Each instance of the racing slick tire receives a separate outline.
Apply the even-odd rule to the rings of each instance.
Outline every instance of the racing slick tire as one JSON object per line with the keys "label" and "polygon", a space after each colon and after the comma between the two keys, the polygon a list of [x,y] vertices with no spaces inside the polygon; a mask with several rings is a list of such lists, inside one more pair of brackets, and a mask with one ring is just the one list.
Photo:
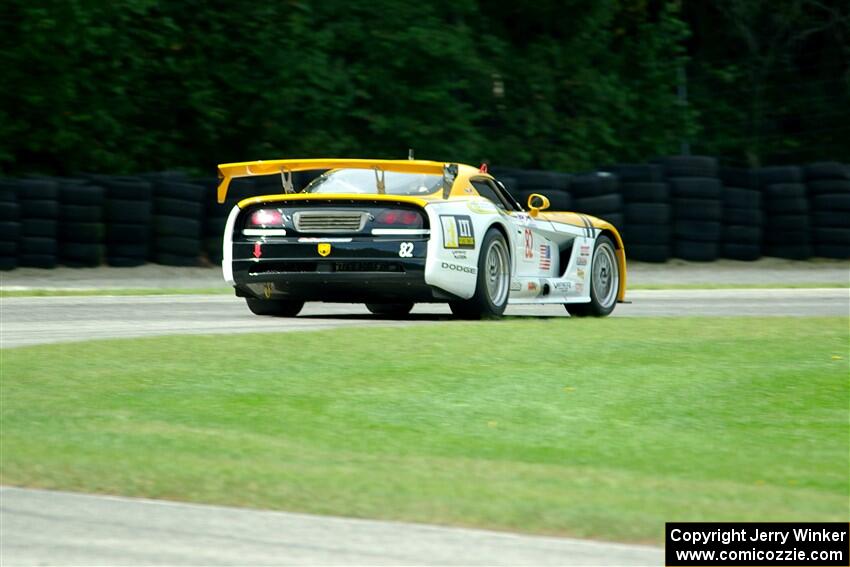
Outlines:
{"label": "racing slick tire", "polygon": [[414,302],[406,302],[402,303],[366,303],[365,305],[368,310],[375,315],[393,317],[402,317],[408,315],[414,306]]}
{"label": "racing slick tire", "polygon": [[247,305],[251,312],[257,315],[265,316],[288,317],[295,317],[302,309],[304,305],[303,301],[272,300],[253,298],[246,298]]}
{"label": "racing slick tire", "polygon": [[603,235],[598,237],[591,262],[590,293],[591,302],[587,303],[579,303],[565,304],[565,308],[572,317],[584,317],[588,316],[603,317],[609,315],[616,305],[621,281],[614,243],[609,237]]}
{"label": "racing slick tire", "polygon": [[509,248],[504,237],[500,231],[494,228],[489,228],[484,238],[478,260],[478,270],[475,294],[469,300],[449,302],[453,314],[457,317],[465,319],[498,318],[503,314],[508,302],[510,290],[511,264]]}

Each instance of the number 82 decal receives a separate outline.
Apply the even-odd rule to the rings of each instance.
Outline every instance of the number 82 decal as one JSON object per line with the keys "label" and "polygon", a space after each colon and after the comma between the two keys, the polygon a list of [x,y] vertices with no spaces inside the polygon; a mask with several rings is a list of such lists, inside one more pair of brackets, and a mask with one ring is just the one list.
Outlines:
{"label": "number 82 decal", "polygon": [[413,257],[414,244],[411,242],[401,242],[399,248],[398,256],[404,258],[408,258]]}

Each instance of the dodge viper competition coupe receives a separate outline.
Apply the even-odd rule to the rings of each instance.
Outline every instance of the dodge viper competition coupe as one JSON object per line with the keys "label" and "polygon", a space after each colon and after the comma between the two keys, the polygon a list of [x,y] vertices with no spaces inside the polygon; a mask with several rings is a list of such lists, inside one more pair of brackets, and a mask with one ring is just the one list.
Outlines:
{"label": "dodge viper competition coupe", "polygon": [[[574,212],[549,212],[546,196],[530,195],[527,212],[484,167],[414,160],[309,159],[247,162],[219,165],[218,202],[224,203],[231,180],[241,177],[275,175],[281,178],[281,193],[243,199],[230,212],[224,233],[223,276],[256,315],[296,316],[306,301],[362,302],[375,314],[400,317],[408,313],[416,302],[447,302],[456,316],[464,318],[499,317],[508,304],[563,304],[572,316],[607,316],[624,297],[626,278],[625,251],[617,229],[603,220]],[[298,193],[293,190],[292,173],[310,170],[327,170]]]}

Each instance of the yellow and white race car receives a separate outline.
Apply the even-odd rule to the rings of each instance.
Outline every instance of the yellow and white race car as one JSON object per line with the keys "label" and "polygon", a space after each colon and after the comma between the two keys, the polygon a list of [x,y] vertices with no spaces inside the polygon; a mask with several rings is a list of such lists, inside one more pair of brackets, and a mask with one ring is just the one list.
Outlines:
{"label": "yellow and white race car", "polygon": [[[418,302],[447,302],[456,316],[466,318],[499,317],[508,304],[563,304],[573,316],[607,316],[625,296],[626,260],[622,240],[615,227],[603,220],[575,212],[549,212],[546,196],[530,195],[527,212],[486,169],[461,164],[416,160],[308,159],[245,162],[219,165],[218,201],[224,203],[232,178],[275,175],[281,177],[281,193],[240,200],[228,216],[223,241],[223,276],[256,315],[297,316],[306,301],[364,303],[372,313],[402,317]],[[293,190],[292,173],[311,170],[328,170],[298,193]]]}

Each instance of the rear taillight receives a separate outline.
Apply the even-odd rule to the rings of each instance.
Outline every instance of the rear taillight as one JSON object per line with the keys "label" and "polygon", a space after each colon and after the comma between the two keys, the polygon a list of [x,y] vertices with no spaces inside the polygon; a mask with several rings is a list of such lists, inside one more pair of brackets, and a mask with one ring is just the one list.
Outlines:
{"label": "rear taillight", "polygon": [[400,228],[420,228],[424,225],[422,215],[414,211],[402,209],[389,209],[380,212],[376,216],[374,224],[376,226]]}
{"label": "rear taillight", "polygon": [[284,219],[280,210],[274,209],[258,209],[250,214],[246,224],[247,227],[261,228],[280,227],[284,226]]}

